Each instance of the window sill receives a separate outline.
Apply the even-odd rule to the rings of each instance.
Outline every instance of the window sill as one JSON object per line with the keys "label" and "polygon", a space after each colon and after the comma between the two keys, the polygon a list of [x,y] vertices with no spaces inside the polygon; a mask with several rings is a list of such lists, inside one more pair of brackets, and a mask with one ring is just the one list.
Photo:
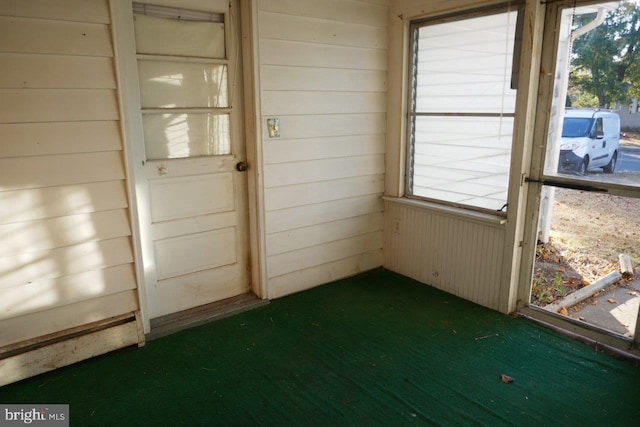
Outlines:
{"label": "window sill", "polygon": [[499,215],[495,215],[449,206],[439,204],[420,200],[408,199],[410,198],[384,196],[383,200],[393,204],[405,206],[419,210],[426,211],[442,215],[457,217],[464,220],[476,222],[491,226],[500,227],[505,225],[508,220],[504,217]]}

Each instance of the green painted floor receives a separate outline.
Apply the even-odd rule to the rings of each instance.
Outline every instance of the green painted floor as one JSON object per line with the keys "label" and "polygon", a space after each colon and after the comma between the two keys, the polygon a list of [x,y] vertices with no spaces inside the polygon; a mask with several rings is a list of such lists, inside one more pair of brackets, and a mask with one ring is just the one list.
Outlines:
{"label": "green painted floor", "polygon": [[[72,426],[357,426],[465,425],[566,426],[637,426],[640,418],[640,368],[602,353],[525,320],[502,315],[380,268],[351,278],[277,300],[264,307],[153,341],[141,349],[126,349],[0,388],[0,403],[69,403]],[[501,382],[501,373],[515,378],[511,384]]]}

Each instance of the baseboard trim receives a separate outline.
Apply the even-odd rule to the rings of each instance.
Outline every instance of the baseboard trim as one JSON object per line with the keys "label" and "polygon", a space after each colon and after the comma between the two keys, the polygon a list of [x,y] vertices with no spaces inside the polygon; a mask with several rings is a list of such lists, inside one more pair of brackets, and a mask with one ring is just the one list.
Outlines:
{"label": "baseboard trim", "polygon": [[124,315],[54,334],[52,336],[42,337],[40,342],[27,342],[14,344],[12,349],[3,353],[0,362],[0,386],[15,382],[69,365],[83,360],[136,344],[140,346],[144,345],[144,336],[141,336],[142,324],[138,311],[128,315]]}

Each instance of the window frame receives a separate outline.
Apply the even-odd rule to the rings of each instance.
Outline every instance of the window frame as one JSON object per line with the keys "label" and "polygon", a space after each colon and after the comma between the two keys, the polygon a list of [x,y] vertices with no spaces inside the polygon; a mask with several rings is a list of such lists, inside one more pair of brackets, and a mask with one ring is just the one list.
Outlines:
{"label": "window frame", "polygon": [[[416,65],[418,56],[416,39],[420,28],[426,26],[453,22],[510,12],[517,12],[514,38],[513,57],[511,73],[511,86],[516,92],[516,107],[519,94],[517,93],[524,17],[524,1],[516,1],[491,6],[476,8],[448,14],[419,18],[409,22],[407,66],[407,88],[405,94],[406,113],[405,120],[405,151],[404,162],[403,191],[402,197],[420,202],[425,202],[469,212],[478,212],[507,218],[507,211],[510,179],[507,180],[507,199],[500,209],[495,210],[482,207],[412,194],[413,184],[413,163],[415,155],[414,146],[414,132],[417,117],[424,116],[463,117],[508,117],[513,119],[513,130],[510,157],[513,157],[514,138],[517,125],[516,108],[513,113],[499,113],[495,114],[477,113],[421,113],[416,111],[416,95],[417,69]],[[508,174],[511,175],[510,164]]]}

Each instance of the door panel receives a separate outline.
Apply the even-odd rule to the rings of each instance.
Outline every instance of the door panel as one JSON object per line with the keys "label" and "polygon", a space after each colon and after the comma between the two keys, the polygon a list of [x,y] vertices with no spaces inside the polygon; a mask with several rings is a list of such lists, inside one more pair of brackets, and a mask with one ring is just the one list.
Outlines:
{"label": "door panel", "polygon": [[154,291],[156,295],[156,300],[154,305],[155,317],[188,309],[201,305],[205,302],[213,302],[232,297],[248,292],[248,288],[239,285],[239,277],[245,281],[249,280],[248,273],[239,263],[213,269],[205,270],[182,276],[157,281]]}
{"label": "door panel", "polygon": [[235,203],[233,191],[233,175],[229,172],[223,173],[192,176],[149,180],[150,191],[151,217],[153,223],[235,210]]}
{"label": "door panel", "polygon": [[239,28],[238,22],[231,26],[229,20],[240,15],[231,11],[238,3],[225,4],[217,13],[211,13],[212,3],[202,0],[202,9],[208,12],[190,11],[134,4],[140,108],[139,121],[145,140],[134,142],[145,148],[139,150],[136,175],[142,212],[140,226],[144,241],[143,246],[149,317],[155,318],[249,292],[248,248],[247,180],[244,174],[236,170],[236,163],[246,160],[241,126],[241,91],[229,91],[227,73],[239,82],[240,70],[235,62],[238,37],[228,34],[229,28]]}
{"label": "door panel", "polygon": [[164,239],[155,241],[156,264],[158,280],[165,279],[204,270],[211,269],[235,263],[237,259],[236,254],[236,238],[235,227],[215,230],[198,233],[191,235],[182,235],[172,238]]}

